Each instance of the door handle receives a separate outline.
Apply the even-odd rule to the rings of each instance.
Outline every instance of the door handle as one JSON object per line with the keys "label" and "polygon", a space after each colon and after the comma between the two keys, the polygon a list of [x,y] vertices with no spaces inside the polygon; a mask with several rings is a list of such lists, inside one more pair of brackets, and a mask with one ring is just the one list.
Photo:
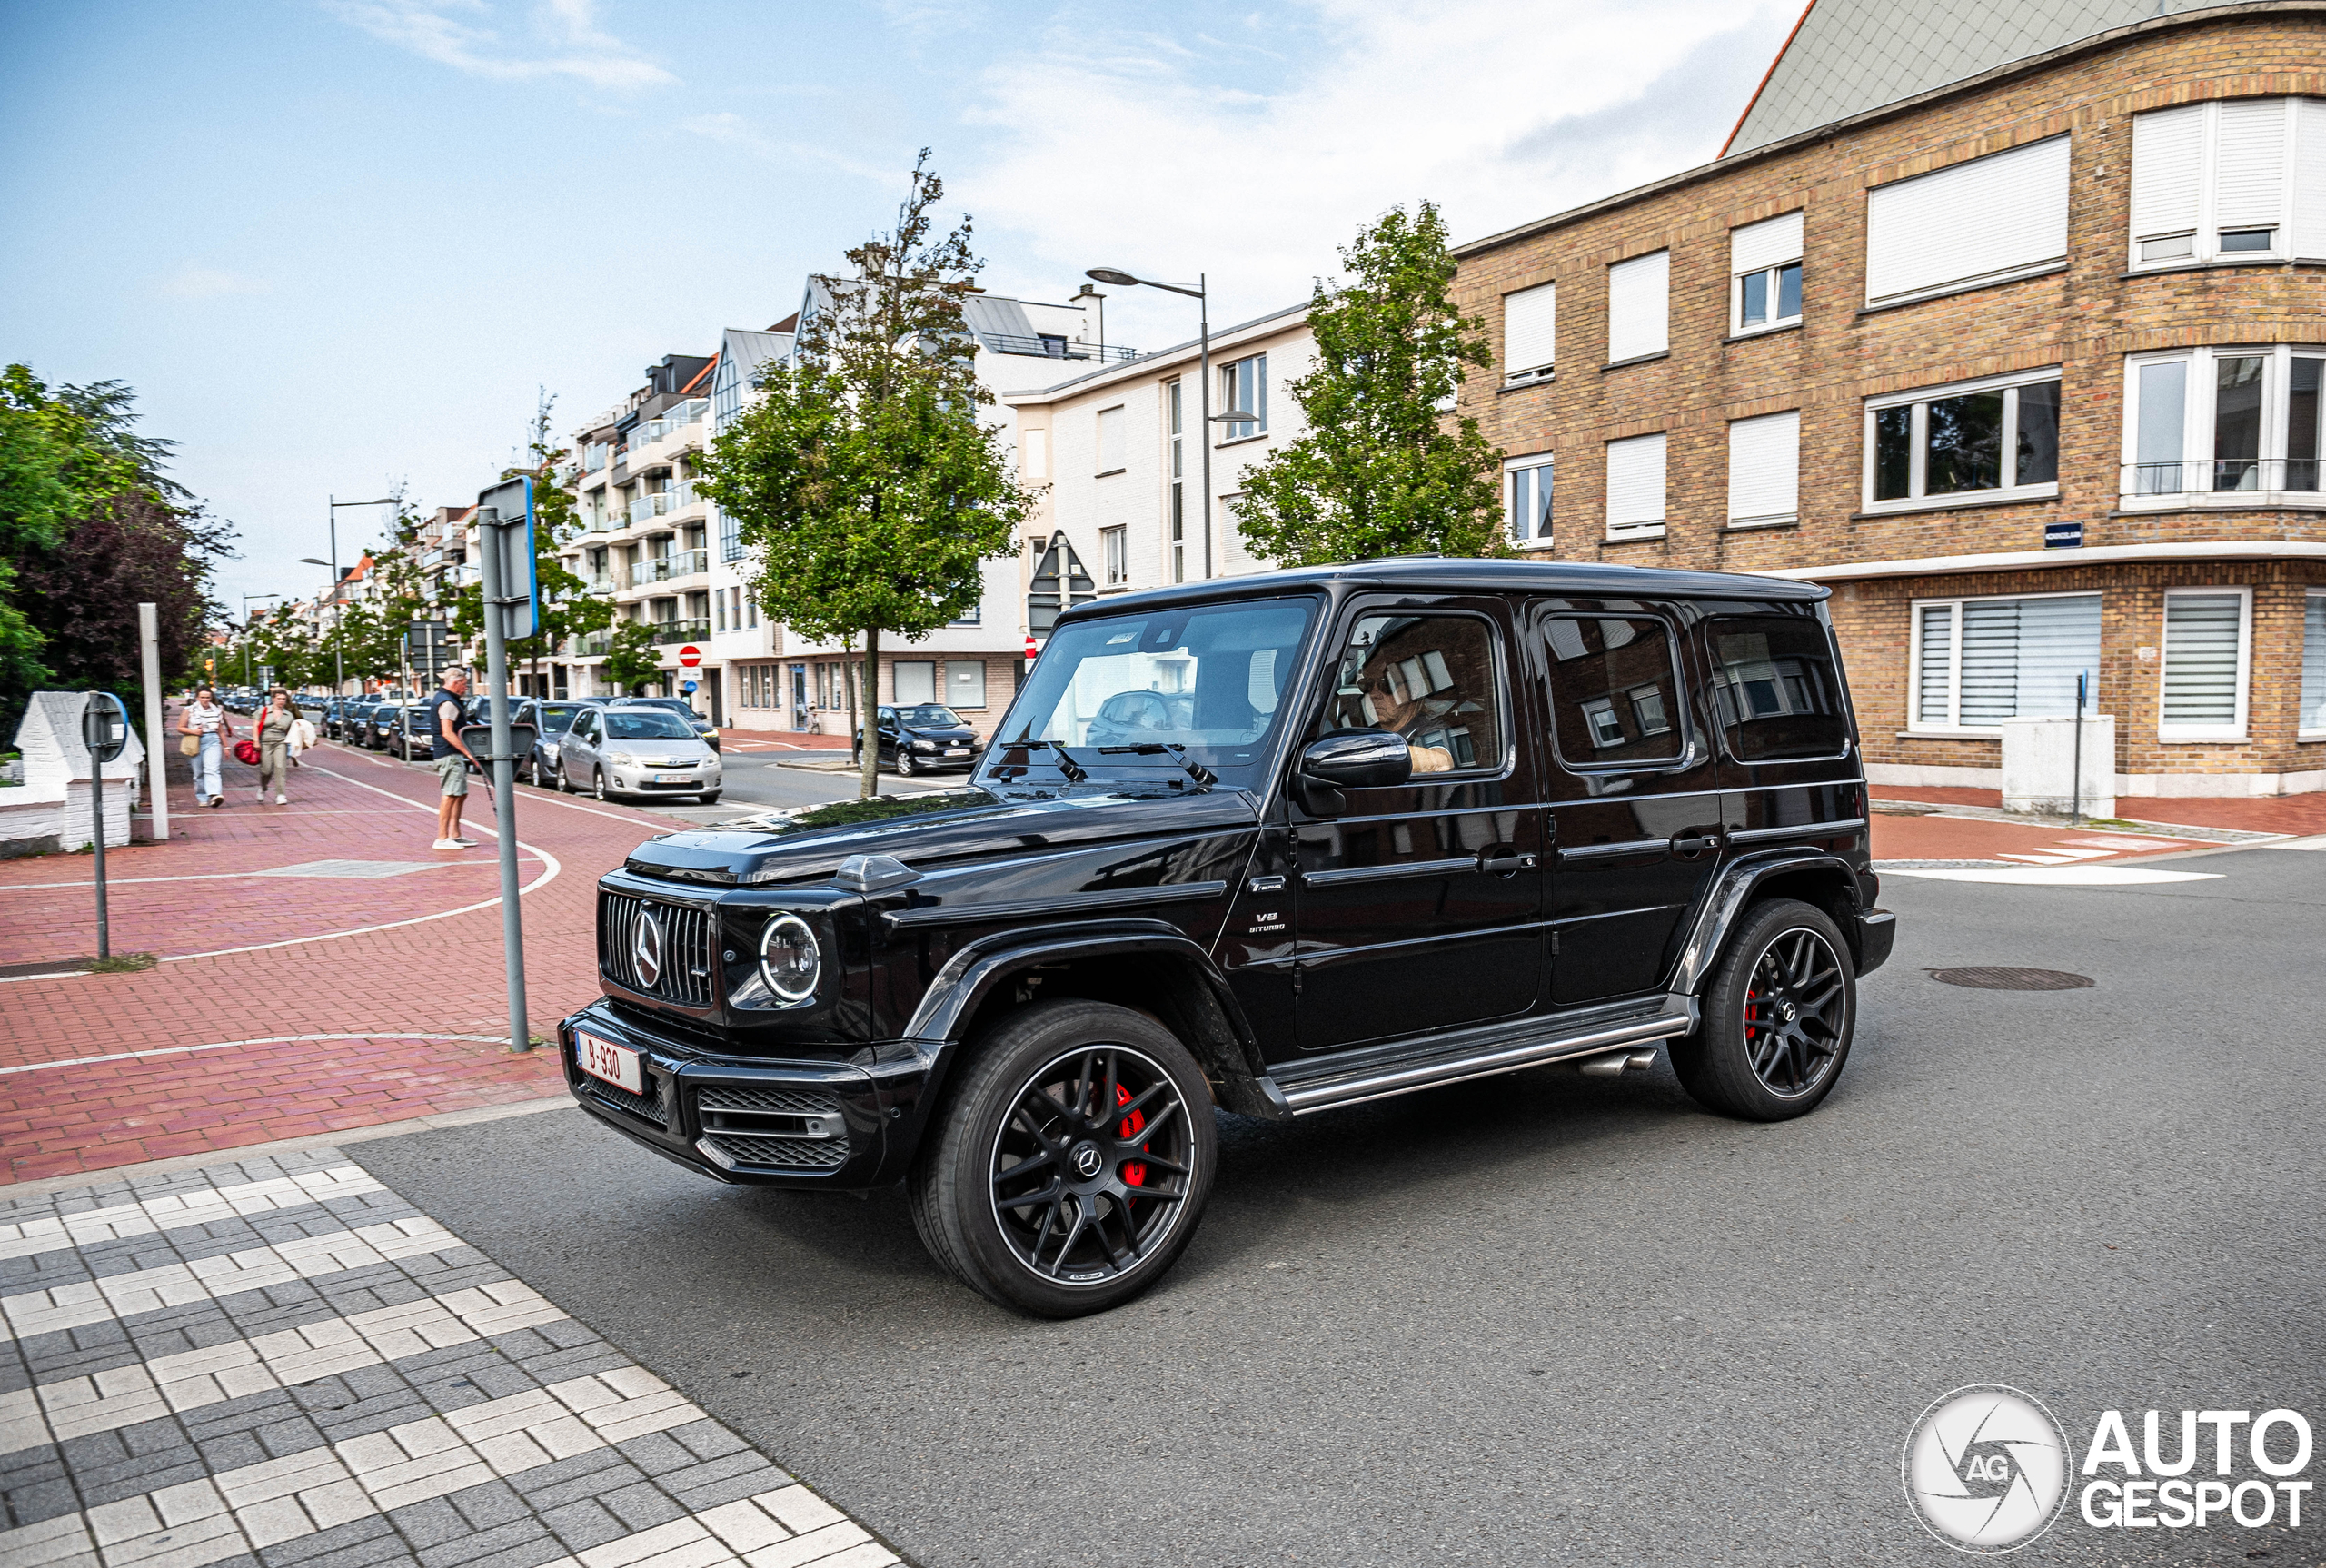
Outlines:
{"label": "door handle", "polygon": [[1722,841],[1718,833],[1705,833],[1695,835],[1682,835],[1671,839],[1670,851],[1675,858],[1693,858],[1709,850],[1716,849]]}
{"label": "door handle", "polygon": [[1482,872],[1497,875],[1506,875],[1535,868],[1538,863],[1537,856],[1531,853],[1517,853],[1505,856],[1480,855],[1478,868]]}

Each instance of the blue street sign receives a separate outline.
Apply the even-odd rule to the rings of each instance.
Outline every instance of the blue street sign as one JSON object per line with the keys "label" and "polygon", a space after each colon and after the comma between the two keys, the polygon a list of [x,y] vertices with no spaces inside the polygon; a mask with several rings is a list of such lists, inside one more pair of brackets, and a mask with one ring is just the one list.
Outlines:
{"label": "blue street sign", "polygon": [[698,690],[698,682],[691,680],[681,681],[681,690],[687,694],[691,694]]}
{"label": "blue street sign", "polygon": [[2045,527],[2044,544],[2046,549],[2080,548],[2083,545],[2083,523],[2080,521],[2046,522]]}

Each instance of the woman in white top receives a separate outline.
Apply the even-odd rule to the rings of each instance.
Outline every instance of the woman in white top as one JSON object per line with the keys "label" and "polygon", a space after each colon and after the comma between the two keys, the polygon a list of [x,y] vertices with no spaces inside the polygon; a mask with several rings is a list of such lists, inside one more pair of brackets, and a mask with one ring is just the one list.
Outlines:
{"label": "woman in white top", "polygon": [[223,803],[221,771],[223,740],[233,736],[232,721],[224,708],[217,703],[212,687],[198,688],[194,702],[181,713],[180,731],[198,737],[199,749],[194,767],[195,798],[198,802],[215,808]]}

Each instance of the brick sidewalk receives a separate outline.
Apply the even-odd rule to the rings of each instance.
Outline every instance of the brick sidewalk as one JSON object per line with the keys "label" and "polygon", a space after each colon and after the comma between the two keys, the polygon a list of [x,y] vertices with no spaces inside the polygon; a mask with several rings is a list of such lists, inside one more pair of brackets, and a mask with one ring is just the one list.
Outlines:
{"label": "brick sidewalk", "polygon": [[[2118,796],[2115,812],[2122,820],[2307,836],[2326,833],[2326,791],[2285,796],[2234,798]],[[1875,785],[1870,792],[1877,799],[2001,808],[2000,790],[1949,787],[1911,787]]]}
{"label": "brick sidewalk", "polygon": [[[432,851],[434,779],[427,771],[331,744],[308,754],[289,807],[253,804],[254,770],[229,761],[224,808],[194,807],[181,759],[173,756],[172,842],[108,852],[109,898],[115,951],[152,950],[164,960],[148,972],[0,980],[0,1182],[15,1182],[555,1095],[562,1084],[553,1055],[509,1053],[492,815],[483,789],[472,783],[466,830],[481,846],[458,855]],[[538,1035],[594,996],[594,880],[645,837],[679,825],[650,813],[520,789],[518,810],[531,1032]],[[0,864],[0,963],[24,966],[94,952],[90,857],[52,856]],[[282,873],[333,860],[419,868],[378,878]]]}

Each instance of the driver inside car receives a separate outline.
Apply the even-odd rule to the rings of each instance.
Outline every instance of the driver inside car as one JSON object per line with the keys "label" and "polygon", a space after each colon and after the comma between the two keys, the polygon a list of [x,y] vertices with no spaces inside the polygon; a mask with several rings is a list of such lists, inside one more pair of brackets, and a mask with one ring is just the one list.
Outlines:
{"label": "driver inside car", "polygon": [[1407,741],[1413,774],[1436,774],[1476,764],[1466,749],[1469,730],[1466,717],[1483,711],[1480,703],[1466,695],[1486,666],[1482,628],[1462,618],[1370,617],[1357,624],[1344,660],[1332,714],[1340,727],[1386,729]]}

